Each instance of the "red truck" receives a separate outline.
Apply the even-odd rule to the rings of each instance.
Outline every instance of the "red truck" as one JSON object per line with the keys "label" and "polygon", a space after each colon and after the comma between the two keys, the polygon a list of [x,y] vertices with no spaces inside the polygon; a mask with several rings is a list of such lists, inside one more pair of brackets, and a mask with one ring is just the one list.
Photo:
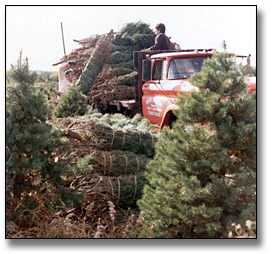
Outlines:
{"label": "red truck", "polygon": [[[111,102],[111,105],[117,107],[118,111],[127,114],[127,112],[140,112],[153,124],[158,125],[160,131],[165,125],[170,125],[176,119],[172,111],[178,107],[175,104],[179,93],[189,93],[193,91],[197,91],[197,87],[192,86],[188,80],[193,74],[201,71],[201,68],[205,59],[210,58],[215,51],[212,49],[199,49],[195,50],[167,51],[133,52],[134,68],[139,74],[135,77],[135,100],[125,101],[119,101]],[[256,91],[256,77],[248,77],[247,83],[251,92]],[[238,58],[247,59],[247,56],[235,56]]]}

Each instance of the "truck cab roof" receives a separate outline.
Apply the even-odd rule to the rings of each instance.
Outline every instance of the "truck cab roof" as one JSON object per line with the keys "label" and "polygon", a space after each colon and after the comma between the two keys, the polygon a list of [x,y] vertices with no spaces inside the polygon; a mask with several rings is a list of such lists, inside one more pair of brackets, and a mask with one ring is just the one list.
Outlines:
{"label": "truck cab roof", "polygon": [[171,52],[159,53],[151,56],[150,59],[159,58],[174,57],[178,57],[195,56],[211,55],[216,51],[212,50],[202,50],[204,51],[197,50],[191,51],[183,51]]}
{"label": "truck cab roof", "polygon": [[[208,56],[212,55],[216,52],[218,52],[214,49],[211,49],[207,50],[188,50],[172,52],[168,52],[158,53],[151,56],[150,55],[150,59],[166,58],[171,57],[169,58],[175,57],[200,56]],[[242,55],[237,55],[233,53],[227,53],[230,55],[243,58],[250,57],[251,55],[250,53],[248,56]]]}

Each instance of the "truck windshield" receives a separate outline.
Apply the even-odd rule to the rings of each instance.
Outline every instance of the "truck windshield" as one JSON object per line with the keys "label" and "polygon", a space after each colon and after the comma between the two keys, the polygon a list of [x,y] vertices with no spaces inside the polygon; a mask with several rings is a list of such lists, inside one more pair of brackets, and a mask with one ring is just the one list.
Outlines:
{"label": "truck windshield", "polygon": [[170,61],[168,72],[168,79],[185,79],[190,78],[193,74],[201,71],[201,68],[203,64],[203,61],[209,57],[211,56],[205,56],[203,57],[181,58],[175,58]]}

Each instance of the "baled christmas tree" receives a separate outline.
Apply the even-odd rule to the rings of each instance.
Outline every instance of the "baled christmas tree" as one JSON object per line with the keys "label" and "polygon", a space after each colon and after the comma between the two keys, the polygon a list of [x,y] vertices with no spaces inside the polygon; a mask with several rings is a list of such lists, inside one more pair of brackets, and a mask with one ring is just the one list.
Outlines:
{"label": "baled christmas tree", "polygon": [[180,95],[177,103],[180,109],[176,111],[177,120],[174,124],[172,129],[166,129],[162,131],[162,135],[156,146],[156,154],[153,161],[148,165],[146,176],[151,185],[145,187],[143,197],[138,203],[142,213],[139,222],[141,226],[140,237],[181,238],[212,238],[227,237],[229,231],[233,222],[244,224],[248,220],[254,220],[256,215],[256,93],[249,95],[242,68],[236,66],[235,59],[227,54],[217,54],[205,62],[201,73],[195,74],[190,81],[193,85],[199,88],[199,92],[194,92],[190,95],[184,94]]}

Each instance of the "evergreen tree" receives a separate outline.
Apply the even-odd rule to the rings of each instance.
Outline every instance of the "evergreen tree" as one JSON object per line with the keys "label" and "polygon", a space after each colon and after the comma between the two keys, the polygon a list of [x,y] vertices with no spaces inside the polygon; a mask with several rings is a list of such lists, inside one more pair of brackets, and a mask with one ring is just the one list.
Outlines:
{"label": "evergreen tree", "polygon": [[142,199],[137,202],[143,214],[139,220],[141,227],[139,237],[188,238],[213,238],[226,237],[233,223],[240,223],[244,227],[247,220],[255,220],[256,210],[256,93],[249,95],[247,86],[244,80],[244,70],[236,66],[235,59],[227,54],[217,54],[205,61],[201,73],[195,74],[190,81],[193,85],[199,88],[199,92],[193,92],[189,95],[182,94],[178,99],[179,110],[175,112],[177,119],[172,128],[163,130],[161,137],[156,146],[156,154],[153,161],[148,165],[146,176],[151,186],[145,186]]}
{"label": "evergreen tree", "polygon": [[76,115],[83,115],[86,113],[87,109],[87,98],[80,91],[78,87],[70,87],[68,91],[63,95],[62,96],[58,104],[54,110],[52,114],[56,117],[66,117]]}
{"label": "evergreen tree", "polygon": [[28,211],[35,209],[39,206],[40,198],[42,193],[50,194],[54,188],[63,185],[62,175],[64,174],[64,162],[57,162],[59,154],[68,148],[68,141],[60,137],[60,133],[52,128],[46,121],[47,106],[44,97],[34,88],[35,74],[30,73],[27,58],[23,62],[20,55],[17,66],[12,66],[11,76],[16,83],[14,87],[7,87],[6,108],[6,164],[7,192],[8,196],[7,201],[9,210],[12,210],[12,205],[21,203],[20,209],[13,210],[9,216],[14,216],[17,218],[22,216],[23,210]]}

